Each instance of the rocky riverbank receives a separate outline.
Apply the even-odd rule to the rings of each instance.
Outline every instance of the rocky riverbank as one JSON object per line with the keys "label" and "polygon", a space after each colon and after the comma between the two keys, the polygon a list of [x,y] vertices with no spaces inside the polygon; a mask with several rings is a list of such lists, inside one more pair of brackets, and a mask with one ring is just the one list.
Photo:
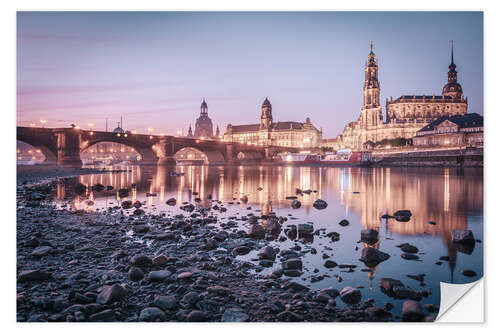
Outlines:
{"label": "rocky riverbank", "polygon": [[[61,179],[80,175],[102,173],[111,172],[108,170],[102,170],[86,168],[68,167],[60,167],[53,165],[43,165],[39,164],[37,165],[17,165],[17,185],[24,185],[45,182],[57,179]],[[120,170],[115,170],[112,172],[123,172]]]}
{"label": "rocky riverbank", "polygon": [[[403,305],[401,317],[392,314],[393,305],[387,302],[383,308],[374,306],[374,300],[364,297],[362,289],[345,285],[340,291],[334,287],[316,291],[287,277],[303,274],[300,248],[278,251],[269,241],[285,221],[287,217],[250,215],[243,217],[254,225],[247,232],[235,228],[242,218],[230,218],[221,222],[218,213],[224,211],[224,203],[214,201],[212,209],[197,208],[190,203],[179,203],[170,198],[168,205],[181,205],[185,214],[173,215],[145,213],[141,208],[143,203],[138,202],[112,207],[102,213],[83,210],[58,209],[49,197],[56,183],[34,186],[19,186],[17,194],[17,321],[270,321],[432,321],[438,308],[431,304],[423,309],[419,302],[426,293],[411,290],[397,280],[385,279],[381,288],[388,294],[408,300]],[[362,255],[367,266],[389,259],[388,255],[373,248],[366,248]],[[258,279],[254,272],[277,260],[282,261],[282,269],[275,270],[267,277]],[[307,224],[300,224],[297,229],[289,228],[285,233],[311,234],[314,228]],[[250,250],[259,250],[259,260],[241,260]],[[315,208],[326,207],[326,202],[318,199]],[[327,260],[324,265],[338,266],[333,260]],[[368,241],[376,236],[369,232],[364,236]],[[332,232],[332,242],[341,235]]]}

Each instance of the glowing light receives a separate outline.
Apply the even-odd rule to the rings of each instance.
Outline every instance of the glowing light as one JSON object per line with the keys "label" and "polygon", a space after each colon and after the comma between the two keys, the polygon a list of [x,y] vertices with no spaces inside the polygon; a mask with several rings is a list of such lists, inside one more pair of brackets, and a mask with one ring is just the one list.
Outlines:
{"label": "glowing light", "polygon": [[152,139],[153,139],[153,136],[150,135],[149,138]]}
{"label": "glowing light", "polygon": [[35,127],[37,125],[34,123],[30,123],[31,128],[32,127]]}
{"label": "glowing light", "polygon": [[124,137],[127,137],[128,136],[126,132],[124,135]]}
{"label": "glowing light", "polygon": [[117,133],[117,137],[120,137],[122,135],[119,133]]}
{"label": "glowing light", "polygon": [[151,133],[155,130],[153,128],[149,128],[146,130],[150,133]]}
{"label": "glowing light", "polygon": [[41,119],[40,122],[42,125],[42,129],[44,126],[47,122],[47,120],[43,119]]}
{"label": "glowing light", "polygon": [[92,130],[90,133],[91,136],[94,134]]}
{"label": "glowing light", "polygon": [[137,134],[137,131],[136,130],[132,130],[131,134],[132,133],[133,134]]}

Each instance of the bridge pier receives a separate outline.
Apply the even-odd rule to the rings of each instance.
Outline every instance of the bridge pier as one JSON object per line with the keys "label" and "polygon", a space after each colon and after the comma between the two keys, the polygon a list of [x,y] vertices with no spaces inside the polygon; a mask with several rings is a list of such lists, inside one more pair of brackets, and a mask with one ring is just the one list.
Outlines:
{"label": "bridge pier", "polygon": [[83,165],[82,161],[80,157],[80,133],[75,130],[64,130],[66,131],[56,132],[55,134],[57,138],[57,166],[81,167]]}
{"label": "bridge pier", "polygon": [[176,161],[174,157],[175,156],[163,156],[158,159],[157,165],[176,165]]}

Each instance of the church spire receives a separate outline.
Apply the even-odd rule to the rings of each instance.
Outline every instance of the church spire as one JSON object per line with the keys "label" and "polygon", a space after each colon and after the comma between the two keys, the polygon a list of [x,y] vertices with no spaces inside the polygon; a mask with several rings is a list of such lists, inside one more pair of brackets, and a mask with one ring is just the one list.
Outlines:
{"label": "church spire", "polygon": [[454,60],[453,49],[453,42],[455,41],[451,40],[451,64],[454,64]]}
{"label": "church spire", "polygon": [[193,137],[192,129],[191,124],[189,124],[188,135],[186,136],[190,137]]}

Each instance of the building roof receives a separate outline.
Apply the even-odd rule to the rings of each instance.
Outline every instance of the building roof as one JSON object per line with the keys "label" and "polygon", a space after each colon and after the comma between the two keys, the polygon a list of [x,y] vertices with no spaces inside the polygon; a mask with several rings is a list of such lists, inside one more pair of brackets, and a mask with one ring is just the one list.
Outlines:
{"label": "building roof", "polygon": [[456,124],[459,128],[483,127],[483,116],[476,113],[470,113],[462,115],[447,116],[443,116],[435,120],[416,132],[424,132],[433,131],[438,125],[447,120]]}
{"label": "building roof", "polygon": [[[306,124],[306,123],[290,121],[286,121],[282,122],[272,122],[271,129],[276,131],[293,130],[302,130]],[[231,125],[233,134],[234,133],[251,132],[260,131],[260,124],[249,124],[245,125]],[[315,128],[312,124],[308,124],[308,126],[312,126]]]}

